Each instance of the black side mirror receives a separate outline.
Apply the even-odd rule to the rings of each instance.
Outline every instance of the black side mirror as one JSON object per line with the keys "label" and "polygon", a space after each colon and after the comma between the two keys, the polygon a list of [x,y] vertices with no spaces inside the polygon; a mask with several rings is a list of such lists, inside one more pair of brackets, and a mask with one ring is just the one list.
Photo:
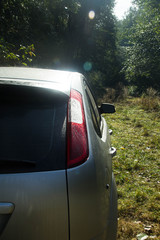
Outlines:
{"label": "black side mirror", "polygon": [[99,110],[100,114],[105,113],[114,113],[115,111],[115,106],[112,104],[106,103],[102,103],[100,107],[99,106]]}

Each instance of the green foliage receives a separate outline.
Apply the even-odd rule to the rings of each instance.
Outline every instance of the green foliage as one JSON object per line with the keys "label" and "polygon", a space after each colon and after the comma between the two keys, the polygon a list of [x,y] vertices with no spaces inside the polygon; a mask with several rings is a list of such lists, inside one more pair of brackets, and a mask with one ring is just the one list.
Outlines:
{"label": "green foliage", "polygon": [[[63,0],[59,1],[43,0],[0,0],[0,33],[6,43],[10,43],[16,51],[11,50],[15,55],[10,57],[16,61],[18,60],[16,55],[18,50],[20,45],[29,46],[33,43],[36,50],[36,58],[32,63],[37,65],[35,66],[59,69],[66,69],[79,71],[87,75],[94,76],[93,82],[100,81],[99,86],[103,85],[106,86],[113,85],[119,81],[119,63],[117,59],[116,39],[115,20],[112,13],[114,5],[114,0],[76,0]],[[95,12],[95,16],[93,19],[88,17],[91,10]],[[100,76],[99,80],[97,80],[97,76]],[[91,67],[86,67],[86,64]]]}
{"label": "green foliage", "polygon": [[4,41],[5,40],[1,38],[0,41],[0,65],[5,66],[9,66],[22,65],[26,66],[30,64],[32,61],[33,57],[35,57],[34,49],[34,45],[33,44],[29,46],[23,46],[21,45],[17,50],[15,46],[16,45],[10,44]]}
{"label": "green foliage", "polygon": [[104,82],[104,80],[105,76],[99,71],[94,71],[96,72],[92,72],[87,74],[87,78],[92,88],[93,90],[94,88],[94,93],[97,100],[99,100],[97,99],[104,95],[105,91],[105,89],[103,85],[102,86],[102,82]]}
{"label": "green foliage", "polygon": [[127,47],[132,45],[131,43],[131,39],[130,35],[132,34],[133,30],[132,26],[133,27],[136,23],[136,20],[138,13],[137,9],[135,7],[131,7],[128,13],[123,20],[119,20],[117,23],[118,32],[117,33],[118,45],[122,47]]}
{"label": "green foliage", "polygon": [[126,17],[121,23],[122,27],[119,27],[119,43],[121,47],[125,48],[124,55],[124,61],[123,72],[125,75],[125,77],[129,84],[137,86],[140,93],[150,87],[160,90],[160,80],[159,82],[160,74],[160,52],[159,48],[160,44],[160,2],[155,0],[156,1],[144,0],[135,0],[136,4],[138,4],[139,9],[131,9],[129,13]]}

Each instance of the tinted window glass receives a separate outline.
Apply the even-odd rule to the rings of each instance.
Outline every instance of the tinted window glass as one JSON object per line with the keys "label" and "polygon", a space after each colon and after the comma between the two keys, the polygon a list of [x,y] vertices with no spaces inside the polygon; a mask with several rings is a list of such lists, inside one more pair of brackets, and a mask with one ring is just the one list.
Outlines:
{"label": "tinted window glass", "polygon": [[92,119],[94,125],[95,131],[96,129],[97,134],[101,136],[100,127],[100,122],[101,120],[97,106],[92,94],[88,86],[86,86],[86,91],[89,103],[89,105],[91,113]]}
{"label": "tinted window glass", "polygon": [[0,94],[0,159],[1,171],[35,171],[59,169],[65,168],[65,150],[66,112],[67,104],[66,99],[62,98],[50,93],[46,93],[46,90],[40,92],[36,90],[15,88],[7,88],[1,87]]}

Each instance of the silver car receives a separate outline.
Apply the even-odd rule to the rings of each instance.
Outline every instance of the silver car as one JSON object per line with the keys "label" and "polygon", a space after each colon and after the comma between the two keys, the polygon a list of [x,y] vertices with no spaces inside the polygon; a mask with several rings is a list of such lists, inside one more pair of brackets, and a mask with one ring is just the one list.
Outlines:
{"label": "silver car", "polygon": [[117,198],[116,187],[112,170],[112,156],[116,154],[116,149],[110,146],[110,133],[107,125],[101,113],[111,113],[115,111],[114,106],[109,104],[103,104],[98,108],[91,91],[86,80],[82,74],[64,71],[31,68],[9,67],[1,67],[0,70],[0,240],[112,240],[116,239],[117,226]]}

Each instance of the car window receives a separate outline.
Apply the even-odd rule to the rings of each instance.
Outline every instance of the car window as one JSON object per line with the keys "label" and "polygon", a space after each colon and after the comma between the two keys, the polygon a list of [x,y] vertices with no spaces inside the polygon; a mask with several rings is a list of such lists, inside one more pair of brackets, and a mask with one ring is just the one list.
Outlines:
{"label": "car window", "polygon": [[0,91],[0,156],[0,171],[8,172],[35,171],[39,171],[59,169],[65,168],[65,147],[66,143],[65,142],[66,120],[67,104],[66,100],[55,97],[50,97],[45,92],[37,93],[37,91],[29,89],[29,91],[22,89],[18,92],[16,88],[2,88],[1,86]]}
{"label": "car window", "polygon": [[97,105],[92,93],[91,92],[91,91],[88,85],[86,85],[86,92],[89,104],[91,114],[94,127],[98,135],[101,136],[100,125],[101,127],[101,117],[99,113]]}

